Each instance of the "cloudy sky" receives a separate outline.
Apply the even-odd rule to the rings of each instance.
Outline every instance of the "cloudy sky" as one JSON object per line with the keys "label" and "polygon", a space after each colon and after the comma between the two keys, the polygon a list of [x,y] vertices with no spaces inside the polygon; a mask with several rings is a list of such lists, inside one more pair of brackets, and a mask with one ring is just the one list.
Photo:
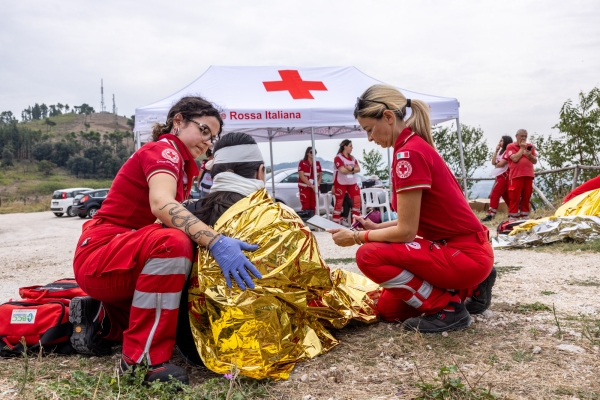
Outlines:
{"label": "cloudy sky", "polygon": [[[564,101],[600,84],[600,2],[596,0],[582,1],[393,1],[313,0],[291,1],[115,1],[63,1],[47,2],[21,0],[1,2],[3,18],[0,26],[0,111],[10,110],[19,117],[23,108],[36,103],[77,105],[86,102],[100,110],[100,79],[104,78],[105,100],[110,110],[111,96],[115,94],[119,115],[132,115],[136,108],[169,96],[194,80],[211,65],[283,65],[308,66],[353,65],[368,75],[396,86],[419,92],[460,99],[461,123],[481,126],[491,146],[504,134],[513,134],[521,126],[531,133],[550,135]],[[275,163],[300,158],[297,150],[306,144],[275,144]],[[339,140],[318,142],[319,155],[332,160]],[[373,148],[364,140],[355,140],[355,156],[364,148]]]}

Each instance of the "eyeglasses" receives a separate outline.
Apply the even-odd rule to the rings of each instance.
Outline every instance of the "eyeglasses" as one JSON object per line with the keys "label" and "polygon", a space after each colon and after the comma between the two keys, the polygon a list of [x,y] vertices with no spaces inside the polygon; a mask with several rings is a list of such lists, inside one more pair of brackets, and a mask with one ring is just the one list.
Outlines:
{"label": "eyeglasses", "polygon": [[380,104],[385,106],[386,110],[390,110],[390,107],[384,102],[373,100],[359,98],[358,96],[357,101],[355,107],[355,112],[357,112],[366,107],[365,101],[366,102],[370,102]]}
{"label": "eyeglasses", "polygon": [[217,135],[213,136],[212,133],[211,129],[205,124],[201,124],[198,122],[192,119],[187,119],[188,121],[193,123],[197,125],[199,129],[203,139],[205,142],[210,140],[210,143],[213,144],[217,141],[218,141],[219,137]]}

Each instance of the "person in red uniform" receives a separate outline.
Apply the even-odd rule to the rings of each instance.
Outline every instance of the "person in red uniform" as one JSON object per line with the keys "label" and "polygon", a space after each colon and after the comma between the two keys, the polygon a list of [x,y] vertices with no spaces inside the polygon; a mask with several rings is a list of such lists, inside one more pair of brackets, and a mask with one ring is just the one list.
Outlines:
{"label": "person in red uniform", "polygon": [[508,166],[506,162],[502,157],[508,145],[514,142],[510,136],[503,136],[498,144],[492,157],[492,163],[495,167],[490,173],[490,177],[495,177],[495,181],[490,196],[490,203],[487,216],[481,220],[484,222],[492,221],[496,214],[499,206],[500,196],[504,199],[505,203],[508,207],[510,203],[508,188],[509,179],[508,172]]}
{"label": "person in red uniform", "polygon": [[199,220],[179,203],[188,198],[198,169],[194,159],[204,153],[218,137],[223,124],[218,110],[212,104],[200,97],[184,97],[175,104],[168,113],[166,124],[154,124],[153,141],[138,149],[119,171],[101,208],[93,219],[84,224],[74,255],[74,270],[77,282],[90,297],[74,298],[70,306],[70,318],[75,330],[70,340],[78,352],[88,354],[105,354],[111,350],[106,344],[112,341],[122,341],[121,369],[123,373],[130,373],[139,364],[146,362],[149,367],[145,381],[167,381],[174,379],[187,384],[188,376],[184,369],[169,363],[175,343],[178,311],[181,293],[191,268],[194,243],[208,247],[231,285],[230,274],[242,289],[254,286],[248,271],[260,278],[260,274],[241,251],[256,251],[255,246],[219,234]]}
{"label": "person in red uniform", "polygon": [[340,144],[339,150],[334,160],[335,167],[333,192],[335,197],[335,205],[332,217],[333,221],[339,224],[341,221],[341,213],[345,195],[347,192],[352,202],[352,216],[360,216],[361,204],[361,194],[356,179],[355,173],[360,172],[360,167],[357,160],[351,154],[353,148],[351,140],[345,139]]}
{"label": "person in red uniform", "polygon": [[[398,215],[398,220],[377,224],[361,217],[356,219],[365,230],[353,231],[343,228],[330,230],[335,243],[341,246],[360,244],[356,256],[357,265],[364,274],[383,288],[377,307],[383,320],[404,322],[404,327],[426,333],[463,329],[471,324],[470,313],[481,313],[490,306],[491,290],[495,280],[494,257],[487,230],[472,212],[453,174],[435,149],[431,131],[428,105],[422,101],[406,99],[395,87],[378,84],[367,89],[357,101],[354,115],[367,134],[369,140],[384,148],[393,147],[392,186],[392,206]],[[412,115],[405,121],[407,107],[412,108]]]}
{"label": "person in red uniform", "polygon": [[529,218],[530,209],[530,200],[533,187],[534,173],[534,169],[533,165],[537,163],[537,153],[535,147],[527,141],[528,132],[524,129],[519,129],[516,134],[516,141],[507,146],[502,159],[508,163],[509,169],[509,196],[510,200],[509,207],[509,219]]}
{"label": "person in red uniform", "polygon": [[590,179],[572,191],[563,199],[562,204],[563,204],[575,197],[586,192],[591,191],[596,189],[600,189],[600,175],[595,178]]}
{"label": "person in red uniform", "polygon": [[[315,185],[315,177],[313,171],[313,150],[311,146],[306,148],[304,158],[299,163],[298,167],[299,177],[298,183],[299,193],[302,209],[304,211],[311,211],[313,215],[316,211],[316,193],[318,192],[322,179],[322,170],[320,162],[316,160],[317,180]],[[314,153],[316,157],[316,149]]]}

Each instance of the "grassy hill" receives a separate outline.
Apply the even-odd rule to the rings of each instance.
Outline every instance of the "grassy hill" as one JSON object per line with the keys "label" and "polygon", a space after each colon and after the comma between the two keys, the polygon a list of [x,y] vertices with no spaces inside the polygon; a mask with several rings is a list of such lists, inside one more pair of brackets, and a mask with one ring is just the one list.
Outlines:
{"label": "grassy hill", "polygon": [[[59,137],[69,132],[77,132],[91,130],[99,132],[103,134],[112,132],[116,130],[123,131],[131,131],[131,129],[127,124],[127,118],[122,116],[117,115],[115,120],[115,115],[110,113],[94,113],[89,115],[69,113],[48,118],[57,124],[51,127],[45,124],[43,120],[35,120],[19,124],[34,130],[40,130],[45,133],[49,133]],[[90,125],[89,128],[84,125],[86,122]]]}

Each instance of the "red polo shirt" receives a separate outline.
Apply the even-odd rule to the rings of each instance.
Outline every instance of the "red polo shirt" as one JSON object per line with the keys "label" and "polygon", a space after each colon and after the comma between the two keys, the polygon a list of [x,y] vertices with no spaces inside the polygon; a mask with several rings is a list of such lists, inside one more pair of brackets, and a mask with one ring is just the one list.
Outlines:
{"label": "red polo shirt", "polygon": [[419,222],[418,235],[429,240],[437,240],[446,239],[460,235],[483,231],[483,227],[468,205],[458,182],[444,161],[433,147],[409,128],[405,128],[401,133],[394,146],[394,154],[392,168],[392,207],[397,210],[397,193],[409,190],[422,190],[422,195]]}
{"label": "red polo shirt", "polygon": [[[302,171],[308,179],[315,179],[312,169],[313,165],[307,160],[301,160],[299,163],[298,168],[298,172]],[[322,172],[321,165],[319,161],[316,161],[317,169],[317,174]],[[299,183],[304,183],[300,180],[299,178]]]}
{"label": "red polo shirt", "polygon": [[[535,177],[534,170],[534,165],[526,156],[522,155],[518,162],[513,162],[510,156],[514,155],[520,150],[520,146],[516,143],[512,143],[507,146],[502,158],[508,161],[509,171],[509,179],[517,178],[522,177]],[[537,157],[537,153],[535,147],[529,143],[527,143],[527,146],[532,146],[532,155]]]}
{"label": "red polo shirt", "polygon": [[151,212],[149,200],[149,192],[148,179],[157,174],[164,173],[173,176],[177,181],[176,201],[181,202],[189,196],[194,177],[198,175],[198,168],[190,152],[178,138],[170,134],[164,134],[159,141],[146,144],[135,152],[120,169],[101,208],[94,217],[102,219],[109,223],[134,229],[138,229],[151,224],[157,219]]}

